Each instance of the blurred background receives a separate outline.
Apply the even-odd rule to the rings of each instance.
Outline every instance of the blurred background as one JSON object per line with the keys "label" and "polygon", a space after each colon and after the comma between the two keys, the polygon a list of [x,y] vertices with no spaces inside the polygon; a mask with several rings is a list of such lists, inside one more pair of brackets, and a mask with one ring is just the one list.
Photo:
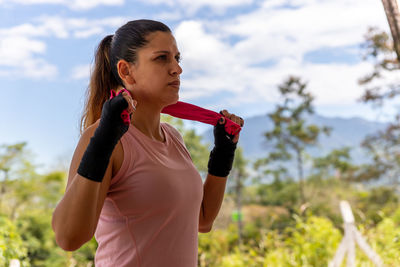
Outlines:
{"label": "blurred background", "polygon": [[[180,100],[218,111],[224,109],[245,118],[233,169],[229,177],[223,205],[211,232],[199,235],[199,266],[327,266],[333,258],[345,233],[339,202],[344,199],[350,203],[358,230],[387,266],[400,266],[400,211],[399,207],[400,157],[400,38],[400,20],[397,0],[234,0],[230,1],[188,0],[163,1],[93,0],[89,1],[43,0],[0,0],[0,92],[3,97],[0,110],[0,266],[92,266],[97,244],[94,239],[75,252],[66,252],[57,247],[51,227],[51,214],[64,193],[70,161],[79,137],[79,125],[95,50],[100,41],[129,20],[145,18],[163,21],[172,29],[182,56],[182,68]],[[207,161],[213,139],[211,126],[164,116],[162,120],[172,124],[180,131],[199,171],[205,179]],[[354,266],[374,266],[363,251],[357,247]]]}

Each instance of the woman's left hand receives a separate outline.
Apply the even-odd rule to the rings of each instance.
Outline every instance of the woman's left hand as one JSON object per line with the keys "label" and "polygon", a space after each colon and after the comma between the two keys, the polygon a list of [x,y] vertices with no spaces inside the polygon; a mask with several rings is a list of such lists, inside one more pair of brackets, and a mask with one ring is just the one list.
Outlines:
{"label": "woman's left hand", "polygon": [[[242,127],[244,126],[244,122],[243,118],[240,117],[230,113],[226,110],[223,110],[219,112],[225,117],[236,123]],[[234,142],[232,143],[237,143],[239,139],[240,133],[236,134],[238,135],[235,135],[232,141]],[[221,123],[223,124],[226,122],[224,121]]]}

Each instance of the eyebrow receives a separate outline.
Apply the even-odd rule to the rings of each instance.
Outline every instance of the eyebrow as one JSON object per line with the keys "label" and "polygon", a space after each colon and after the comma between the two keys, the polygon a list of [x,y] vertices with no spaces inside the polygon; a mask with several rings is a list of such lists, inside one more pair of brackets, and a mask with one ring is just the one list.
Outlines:
{"label": "eyebrow", "polygon": [[[170,54],[170,51],[162,50],[161,51],[157,51],[152,54],[156,54],[163,53]],[[177,55],[180,55],[180,52],[178,52]]]}

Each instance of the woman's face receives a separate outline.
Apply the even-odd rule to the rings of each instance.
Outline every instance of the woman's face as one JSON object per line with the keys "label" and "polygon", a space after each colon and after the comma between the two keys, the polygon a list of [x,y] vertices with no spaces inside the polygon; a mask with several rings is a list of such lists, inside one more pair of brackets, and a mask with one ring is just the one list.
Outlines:
{"label": "woman's face", "polygon": [[179,99],[180,77],[182,70],[179,64],[180,58],[180,53],[178,50],[175,39],[171,33],[158,31],[148,35],[146,39],[150,42],[137,51],[137,62],[131,66],[134,83],[132,87],[132,91],[134,98],[138,100],[138,104],[144,102],[149,105],[165,106],[176,103]]}

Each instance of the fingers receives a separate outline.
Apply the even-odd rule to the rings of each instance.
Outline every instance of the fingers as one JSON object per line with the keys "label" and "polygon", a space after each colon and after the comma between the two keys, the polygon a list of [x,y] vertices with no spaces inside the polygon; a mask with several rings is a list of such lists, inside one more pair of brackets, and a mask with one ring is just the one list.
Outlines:
{"label": "fingers", "polygon": [[240,133],[236,134],[238,135],[235,135],[232,141],[233,143],[237,143],[239,139]]}
{"label": "fingers", "polygon": [[[242,127],[244,126],[244,122],[243,118],[240,117],[230,113],[226,110],[222,110],[221,112],[220,110],[220,114],[234,122]],[[237,143],[239,139],[240,133],[236,134],[232,140],[233,143]],[[222,124],[225,123],[225,119],[222,123]],[[220,122],[221,124],[221,121]]]}
{"label": "fingers", "polygon": [[122,94],[122,95],[128,103],[128,107],[127,110],[129,114],[132,114],[136,109],[137,101],[133,99],[129,93],[125,91]]}
{"label": "fingers", "polygon": [[240,117],[230,113],[226,110],[222,110],[221,112],[220,110],[220,114],[221,114],[225,117],[229,119],[242,127],[244,126],[244,122],[243,118]]}

